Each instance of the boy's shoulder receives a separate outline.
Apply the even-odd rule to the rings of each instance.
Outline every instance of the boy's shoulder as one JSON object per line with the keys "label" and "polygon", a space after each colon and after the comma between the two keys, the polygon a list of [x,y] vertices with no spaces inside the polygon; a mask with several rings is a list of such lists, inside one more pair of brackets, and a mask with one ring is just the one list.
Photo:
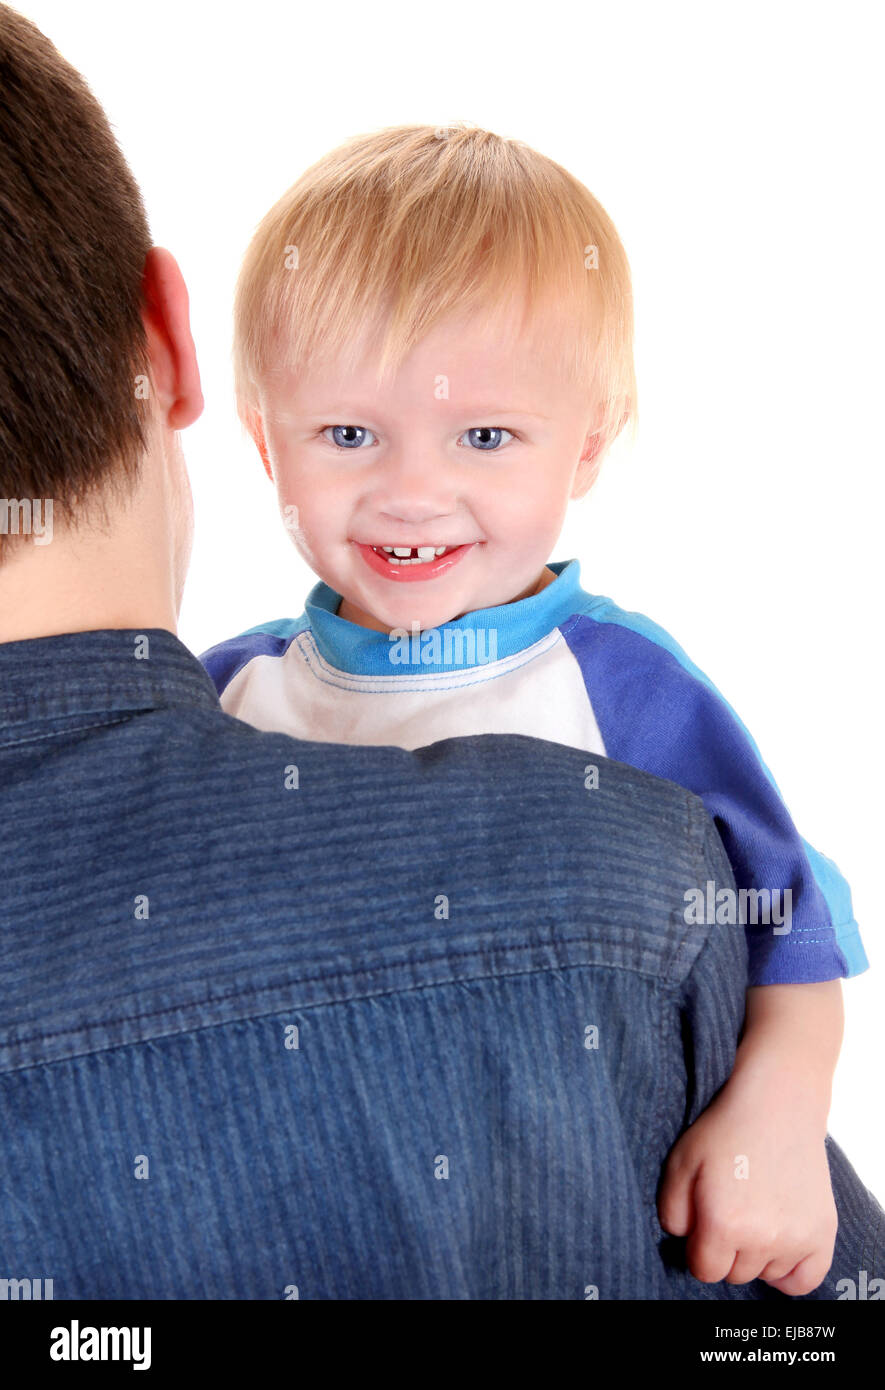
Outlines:
{"label": "boy's shoulder", "polygon": [[265,622],[214,645],[199,655],[199,659],[211,678],[220,696],[237,674],[254,659],[261,657],[282,657],[296,637],[310,625],[306,614],[297,619],[281,619]]}
{"label": "boy's shoulder", "polygon": [[592,635],[604,632],[610,636],[610,644],[620,660],[628,652],[637,656],[641,654],[645,662],[650,659],[670,665],[670,660],[686,674],[705,684],[710,684],[709,679],[691,659],[685,650],[665,628],[643,613],[622,608],[607,596],[591,594],[581,589],[581,601],[568,621],[560,625],[560,630],[573,649],[592,639]]}

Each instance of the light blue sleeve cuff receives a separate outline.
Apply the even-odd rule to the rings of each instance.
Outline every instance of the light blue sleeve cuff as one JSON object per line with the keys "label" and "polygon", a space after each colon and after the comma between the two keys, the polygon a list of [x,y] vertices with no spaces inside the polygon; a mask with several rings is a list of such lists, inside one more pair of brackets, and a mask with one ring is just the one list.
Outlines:
{"label": "light blue sleeve cuff", "polygon": [[835,926],[836,943],[845,957],[848,966],[847,979],[865,972],[869,967],[869,962],[860,935],[858,924],[853,920]]}
{"label": "light blue sleeve cuff", "polygon": [[811,866],[813,874],[826,901],[834,931],[837,947],[842,951],[848,966],[847,974],[849,978],[862,973],[870,967],[861,938],[858,925],[854,917],[850,888],[835,862],[818,851],[803,838],[802,843]]}

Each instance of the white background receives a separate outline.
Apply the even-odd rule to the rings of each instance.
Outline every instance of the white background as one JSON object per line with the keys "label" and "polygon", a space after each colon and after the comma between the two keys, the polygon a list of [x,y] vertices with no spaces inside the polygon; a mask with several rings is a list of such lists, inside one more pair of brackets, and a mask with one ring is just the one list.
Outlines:
{"label": "white background", "polygon": [[880,870],[883,860],[881,399],[883,374],[882,10],[866,3],[685,3],[405,4],[222,4],[172,0],[121,6],[117,0],[20,0],[20,6],[84,74],[107,111],[146,198],[154,238],[176,254],[192,294],[192,318],[207,404],[203,418],[183,436],[195,493],[198,535],[180,635],[196,651],[263,620],[298,615],[313,578],[284,537],[270,484],[235,415],[229,360],[232,292],[240,258],[258,220],[307,165],[349,135],[398,123],[467,120],[529,143],[567,167],[595,193],[614,220],[631,259],[636,305],[640,434],[637,446],[616,446],[594,491],[574,509],[552,559],[580,558],[584,587],[649,615],[673,634],[733,705],[754,735],[803,835],[837,862],[850,881],[872,970],[845,984],[846,1033],[829,1126],[866,1183],[885,1201],[883,1082],[885,971]]}

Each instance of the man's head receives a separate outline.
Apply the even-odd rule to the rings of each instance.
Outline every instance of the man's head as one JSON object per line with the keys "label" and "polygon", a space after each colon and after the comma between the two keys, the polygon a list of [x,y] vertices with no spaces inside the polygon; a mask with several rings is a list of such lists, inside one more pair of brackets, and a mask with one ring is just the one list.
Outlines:
{"label": "man's head", "polygon": [[[83,80],[32,23],[0,4],[0,637],[27,636],[47,628],[55,631],[63,614],[72,627],[125,625],[130,593],[140,584],[155,614],[166,606],[162,592],[180,597],[190,544],[190,501],[184,465],[174,432],[198,416],[202,403],[188,324],[186,291],[172,256],[153,247],[141,195],[102,110]],[[28,534],[28,517],[45,515],[45,503],[52,503],[52,543]],[[94,591],[110,581],[117,595],[104,614]],[[115,575],[102,572],[109,563],[119,566]],[[138,579],[122,558],[129,554]]]}
{"label": "man's head", "polygon": [[[253,238],[240,273],[235,310],[235,366],[240,414],[258,444],[294,541],[317,574],[344,597],[340,615],[376,628],[431,627],[475,608],[503,604],[532,591],[557,539],[569,498],[582,496],[593,483],[605,452],[635,411],[630,274],[626,256],[611,220],[586,188],[563,168],[524,145],[476,128],[407,126],[353,139],[318,162],[270,210]],[[424,552],[402,565],[382,547],[411,547]],[[451,560],[428,552],[455,546]]]}

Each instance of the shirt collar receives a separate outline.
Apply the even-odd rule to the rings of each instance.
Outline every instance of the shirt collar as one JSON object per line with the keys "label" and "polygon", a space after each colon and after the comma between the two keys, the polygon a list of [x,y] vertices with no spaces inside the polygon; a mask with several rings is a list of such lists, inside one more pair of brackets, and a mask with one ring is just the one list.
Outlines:
{"label": "shirt collar", "polygon": [[369,629],[336,616],[342,597],[322,581],[315,585],[308,595],[305,608],[316,643],[323,658],[332,668],[356,674],[387,675],[442,672],[462,669],[515,655],[543,638],[580,608],[580,564],[574,559],[548,565],[558,577],[539,593],[513,603],[472,611],[433,630],[399,641],[396,647],[389,634]]}
{"label": "shirt collar", "polygon": [[54,719],[176,706],[219,710],[218,697],[209,676],[195,657],[173,633],[159,629],[115,629],[72,633],[0,644],[0,728]]}

